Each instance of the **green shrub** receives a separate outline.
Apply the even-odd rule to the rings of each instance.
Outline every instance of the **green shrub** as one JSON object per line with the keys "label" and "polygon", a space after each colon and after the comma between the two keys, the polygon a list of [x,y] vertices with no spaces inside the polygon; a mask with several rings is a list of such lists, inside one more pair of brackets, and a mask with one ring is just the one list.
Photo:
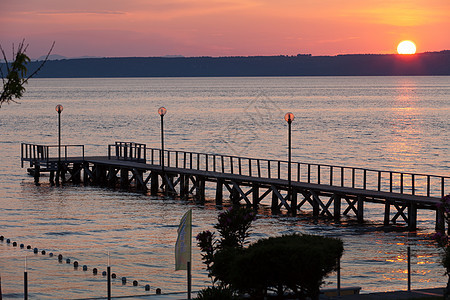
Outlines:
{"label": "green shrub", "polygon": [[243,249],[246,244],[248,244],[249,230],[253,221],[256,217],[256,213],[251,208],[236,206],[229,209],[223,212],[218,215],[218,222],[214,227],[219,232],[219,238],[216,239],[215,232],[205,231],[199,233],[196,238],[202,253],[202,259],[206,266],[208,272],[208,276],[212,279],[213,286],[218,280],[220,285],[225,286],[228,284],[227,278],[228,274],[228,262],[221,260],[219,264],[216,261],[216,255],[223,251],[222,256],[231,251]]}
{"label": "green shrub", "polygon": [[199,291],[197,297],[194,299],[203,300],[223,300],[238,299],[237,297],[233,295],[233,291],[229,288],[227,288],[219,286],[212,286],[214,287],[209,287],[201,290]]}
{"label": "green shrub", "polygon": [[280,298],[289,293],[299,299],[309,298],[318,299],[320,287],[325,277],[337,268],[337,263],[343,252],[343,244],[340,239],[309,235],[287,235],[260,240],[246,248],[245,247],[248,243],[249,231],[252,222],[255,218],[255,212],[248,208],[234,207],[218,215],[218,222],[214,227],[218,232],[219,236],[217,239],[214,232],[204,231],[197,235],[198,245],[202,252],[202,260],[206,265],[209,277],[211,277],[213,286],[205,289],[200,292],[197,299],[236,299],[233,293],[237,295],[248,294],[255,299],[260,299],[267,295],[269,291],[274,291]]}
{"label": "green shrub", "polygon": [[228,268],[223,268],[220,273],[216,268],[217,276],[226,281],[241,293],[248,293],[255,297],[262,297],[268,290],[274,291],[280,296],[288,292],[294,293],[297,298],[311,297],[313,300],[318,298],[320,286],[323,282],[324,278],[337,268],[337,261],[343,254],[343,242],[339,239],[310,235],[298,235],[294,234],[260,240],[238,253],[222,255],[218,254],[215,262],[217,266],[228,264]]}

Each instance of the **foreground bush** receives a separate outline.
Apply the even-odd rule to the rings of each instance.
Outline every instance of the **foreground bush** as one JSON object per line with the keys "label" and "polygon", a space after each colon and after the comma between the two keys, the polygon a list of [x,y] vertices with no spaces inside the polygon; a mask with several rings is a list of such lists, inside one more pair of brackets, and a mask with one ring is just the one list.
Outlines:
{"label": "foreground bush", "polygon": [[200,290],[195,299],[202,300],[223,300],[238,299],[238,297],[235,297],[232,290],[229,288],[227,288],[219,286],[212,286],[214,287],[210,287]]}
{"label": "foreground bush", "polygon": [[246,248],[252,222],[255,218],[255,212],[248,208],[234,207],[219,214],[217,224],[213,227],[219,232],[219,237],[215,237],[216,232],[204,231],[197,235],[198,245],[202,252],[202,259],[205,264],[213,286],[200,291],[197,299],[232,299],[238,295],[248,294],[255,299],[263,299],[270,291],[274,292],[281,298],[286,295],[293,296],[297,299],[304,299],[308,296],[312,299],[318,299],[320,286],[328,275],[337,268],[337,263],[343,252],[343,242],[339,239],[310,235],[288,235],[260,240]]}
{"label": "foreground bush", "polygon": [[310,235],[298,235],[294,234],[260,240],[246,249],[216,255],[216,266],[222,266],[221,270],[215,267],[215,272],[222,280],[226,280],[230,285],[241,293],[247,293],[256,298],[263,297],[269,291],[274,291],[280,296],[290,293],[300,300],[309,297],[313,299],[318,299],[320,287],[325,277],[337,268],[337,262],[343,252],[343,243],[339,239]]}
{"label": "foreground bush", "polygon": [[[443,231],[438,232],[434,235],[434,239],[438,242],[438,246],[442,248],[442,261],[441,259],[442,264],[446,270],[445,274],[448,276],[447,281],[447,285],[444,291],[444,299],[450,299],[450,239],[448,234]],[[439,211],[440,209],[444,214],[444,218],[448,228],[450,228],[450,194],[444,196],[437,205],[436,209]]]}
{"label": "foreground bush", "polygon": [[[228,286],[227,272],[223,271],[227,269],[228,261],[222,260],[218,263],[216,259],[216,255],[222,255],[231,251],[243,249],[246,244],[248,244],[249,230],[253,221],[255,220],[256,216],[255,212],[250,208],[235,206],[223,212],[218,215],[218,223],[213,227],[219,232],[219,237],[215,238],[215,232],[210,232],[209,230],[199,233],[196,238],[199,246],[202,252],[202,259],[207,268],[208,276],[212,279],[213,287],[216,282],[223,287]],[[219,273],[215,273],[217,269],[219,269]]]}

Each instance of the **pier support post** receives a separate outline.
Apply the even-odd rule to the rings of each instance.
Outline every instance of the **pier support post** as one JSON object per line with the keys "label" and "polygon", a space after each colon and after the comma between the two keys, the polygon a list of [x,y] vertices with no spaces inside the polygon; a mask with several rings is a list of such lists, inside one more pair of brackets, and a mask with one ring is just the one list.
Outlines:
{"label": "pier support post", "polygon": [[312,204],[313,212],[313,216],[316,220],[319,216],[320,212],[320,207],[318,201],[319,200],[315,200],[317,199],[312,195],[313,196],[311,200]]}
{"label": "pier support post", "polygon": [[185,179],[186,175],[182,174],[180,174],[179,177],[179,194],[181,199],[184,199],[186,196],[186,190],[185,186],[186,182]]}
{"label": "pier support post", "polygon": [[75,184],[80,184],[81,182],[81,171],[82,167],[80,163],[74,163],[73,165],[73,169],[72,171],[73,173],[71,177],[72,177],[72,182]]}
{"label": "pier support post", "polygon": [[410,203],[408,207],[408,222],[409,222],[408,226],[408,230],[411,231],[415,231],[417,228],[417,205],[414,203]]}
{"label": "pier support post", "polygon": [[334,198],[334,218],[335,222],[339,222],[340,221],[341,213],[341,196],[337,195],[335,195]]}
{"label": "pier support post", "polygon": [[[445,230],[445,219],[444,210],[442,206],[436,209],[436,223],[435,230],[437,231],[444,232]],[[447,229],[450,230],[450,228]]]}
{"label": "pier support post", "polygon": [[35,164],[34,173],[34,181],[36,186],[40,185],[39,181],[40,175],[40,168],[39,164]]}
{"label": "pier support post", "polygon": [[120,185],[121,189],[125,189],[129,187],[129,170],[127,169],[124,168],[120,169]]}
{"label": "pier support post", "polygon": [[202,176],[197,176],[197,182],[196,195],[197,199],[200,203],[204,203],[205,199],[205,178]]}
{"label": "pier support post", "polygon": [[276,191],[272,191],[272,195],[271,210],[273,214],[275,214],[279,213],[279,211],[278,200],[279,200],[275,192]]}
{"label": "pier support post", "polygon": [[59,160],[57,164],[56,177],[56,182],[55,182],[57,187],[59,187],[60,183],[61,171],[61,163]]}
{"label": "pier support post", "polygon": [[98,166],[99,173],[99,177],[101,186],[106,186],[107,184],[107,171],[105,166]]}
{"label": "pier support post", "polygon": [[297,215],[298,203],[297,191],[291,188],[291,213],[294,217],[295,216]]}
{"label": "pier support post", "polygon": [[146,192],[147,189],[145,184],[144,181],[143,177],[144,171],[140,170],[136,170],[134,173],[135,177],[136,187],[138,191],[142,192]]}
{"label": "pier support post", "polygon": [[114,188],[116,186],[116,182],[117,178],[116,175],[116,171],[114,167],[113,166],[109,166],[106,178],[107,184],[108,186]]}
{"label": "pier support post", "polygon": [[89,183],[89,164],[88,162],[84,162],[83,165],[83,180],[84,186],[87,186]]}
{"label": "pier support post", "polygon": [[55,184],[54,177],[55,179],[55,171],[50,171],[49,180],[51,186],[54,186]]}
{"label": "pier support post", "polygon": [[258,208],[259,200],[259,185],[255,183],[253,183],[252,186],[252,200],[253,204],[252,204],[254,209],[256,209]]}
{"label": "pier support post", "polygon": [[190,189],[189,188],[189,184],[190,176],[188,175],[183,175],[182,179],[181,180],[180,189],[182,189],[182,197],[187,199],[189,197],[189,193]]}
{"label": "pier support post", "polygon": [[229,196],[231,196],[231,200],[233,204],[234,205],[238,205],[240,202],[240,196],[239,192],[235,187],[233,184],[231,195]]}
{"label": "pier support post", "polygon": [[152,171],[150,181],[151,179],[151,195],[157,195],[158,191],[159,183],[159,178],[158,174],[154,171]]}
{"label": "pier support post", "polygon": [[[99,165],[94,164],[94,165],[92,169],[94,177],[93,179],[93,183],[96,185],[101,185],[101,180],[100,175],[101,177],[101,172],[99,168],[100,168]],[[58,179],[57,180],[58,182]]]}
{"label": "pier support post", "polygon": [[169,174],[165,173],[168,174],[165,176],[167,185],[165,191],[166,195],[176,195],[176,191],[174,187],[174,176],[173,174]]}
{"label": "pier support post", "polygon": [[389,202],[386,198],[385,202],[385,206],[384,221],[384,226],[386,226],[390,225],[390,200]]}
{"label": "pier support post", "polygon": [[62,184],[66,183],[66,179],[67,167],[69,167],[65,164],[67,163],[61,163],[61,169],[60,174],[61,184]]}
{"label": "pier support post", "polygon": [[363,196],[358,196],[357,201],[357,219],[358,223],[362,224],[364,220],[363,215],[364,217],[364,200],[365,200]]}
{"label": "pier support post", "polygon": [[221,179],[217,179],[216,190],[216,195],[215,199],[216,205],[222,205],[223,203],[223,180]]}

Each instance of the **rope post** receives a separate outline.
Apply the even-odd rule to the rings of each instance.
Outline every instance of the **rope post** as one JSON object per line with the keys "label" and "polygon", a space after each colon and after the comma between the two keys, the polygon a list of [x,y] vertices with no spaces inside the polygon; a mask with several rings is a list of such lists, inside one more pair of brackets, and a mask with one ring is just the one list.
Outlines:
{"label": "rope post", "polygon": [[27,300],[28,298],[28,273],[26,270],[24,273],[24,300]]}
{"label": "rope post", "polygon": [[107,299],[110,300],[111,298],[111,267],[109,266],[107,266]]}
{"label": "rope post", "polygon": [[340,258],[339,256],[337,263],[337,296],[340,297],[341,295],[341,275],[340,268],[341,270],[340,263]]}
{"label": "rope post", "polygon": [[27,258],[25,255],[25,259],[24,276],[24,300],[27,300],[28,298],[28,280],[27,263]]}
{"label": "rope post", "polygon": [[192,282],[191,269],[191,263],[189,260],[187,263],[187,289],[187,299],[190,300],[191,298],[191,286]]}
{"label": "rope post", "polygon": [[108,300],[111,300],[111,268],[109,252],[108,250],[108,266],[106,267],[107,277],[108,275],[107,284],[108,296]]}
{"label": "rope post", "polygon": [[407,267],[408,285],[408,292],[411,292],[411,258],[410,247],[408,244],[407,249]]}

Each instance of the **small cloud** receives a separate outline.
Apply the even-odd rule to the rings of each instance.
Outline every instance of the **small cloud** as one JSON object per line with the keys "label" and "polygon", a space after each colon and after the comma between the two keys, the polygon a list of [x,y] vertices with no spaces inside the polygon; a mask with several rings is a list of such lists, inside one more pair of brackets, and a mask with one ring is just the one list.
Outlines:
{"label": "small cloud", "polygon": [[62,11],[58,10],[60,11],[47,11],[33,12],[33,14],[42,15],[122,15],[126,14],[126,12],[118,11]]}
{"label": "small cloud", "polygon": [[338,43],[340,42],[352,40],[358,39],[361,37],[352,36],[354,37],[349,37],[334,39],[320,40],[316,42],[318,43]]}

